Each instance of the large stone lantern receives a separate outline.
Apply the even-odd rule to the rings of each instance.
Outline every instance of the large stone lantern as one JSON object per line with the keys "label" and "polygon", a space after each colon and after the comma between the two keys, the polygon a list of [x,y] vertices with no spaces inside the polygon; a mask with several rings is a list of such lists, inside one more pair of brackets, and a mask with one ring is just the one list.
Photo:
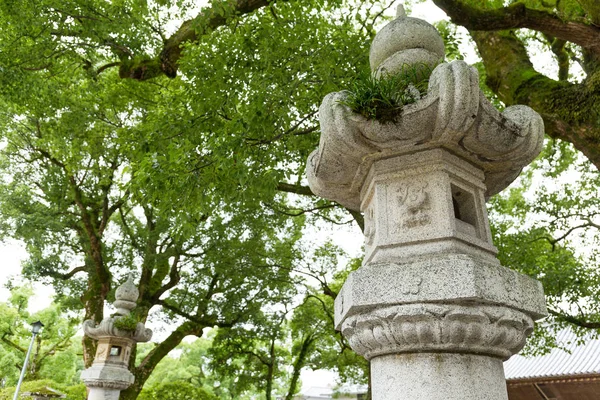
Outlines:
{"label": "large stone lantern", "polygon": [[81,378],[89,389],[88,400],[118,400],[121,391],[127,388],[134,382],[135,378],[128,369],[131,352],[134,345],[138,342],[148,342],[152,336],[152,331],[148,329],[140,321],[128,330],[125,322],[136,305],[139,293],[131,277],[117,289],[115,294],[116,300],[113,305],[117,308],[116,315],[103,319],[98,326],[93,320],[86,320],[83,325],[84,333],[88,336],[98,341],[96,353],[92,366],[81,373]]}
{"label": "large stone lantern", "polygon": [[393,123],[368,120],[343,105],[348,92],[333,93],[326,96],[320,108],[321,137],[319,148],[309,156],[307,172],[310,188],[319,195],[365,214],[365,255],[362,267],[350,275],[335,302],[335,323],[355,351],[371,361],[372,399],[481,400],[507,400],[507,394],[502,362],[521,350],[533,328],[533,321],[546,315],[543,291],[539,282],[500,265],[492,242],[485,204],[486,198],[503,190],[541,150],[544,131],[542,118],[527,106],[512,106],[499,113],[480,92],[477,71],[462,61],[438,64],[444,55],[444,43],[435,28],[424,21],[406,16],[401,5],[397,18],[379,32],[372,43],[370,57],[372,73],[377,77],[396,72],[407,66],[433,66],[427,94],[415,103],[405,107]]}

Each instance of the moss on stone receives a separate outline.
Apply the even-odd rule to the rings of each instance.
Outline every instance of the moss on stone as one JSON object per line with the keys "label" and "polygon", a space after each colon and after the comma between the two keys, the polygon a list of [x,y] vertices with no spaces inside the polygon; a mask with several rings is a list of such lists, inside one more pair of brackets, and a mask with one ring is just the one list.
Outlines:
{"label": "moss on stone", "polygon": [[138,322],[139,322],[136,316],[132,314],[125,316],[116,316],[114,319],[114,325],[118,330],[128,331],[132,332],[136,330]]}

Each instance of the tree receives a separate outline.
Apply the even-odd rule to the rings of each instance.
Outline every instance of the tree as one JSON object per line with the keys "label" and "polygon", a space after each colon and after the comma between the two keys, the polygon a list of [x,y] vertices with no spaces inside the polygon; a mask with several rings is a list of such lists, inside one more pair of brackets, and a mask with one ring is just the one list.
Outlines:
{"label": "tree", "polygon": [[[186,383],[205,390],[221,399],[229,398],[234,399],[271,398],[275,395],[285,399],[292,399],[300,389],[300,373],[303,368],[337,370],[343,380],[360,381],[367,373],[367,363],[353,352],[340,333],[333,329],[333,301],[347,274],[360,265],[360,259],[352,259],[348,270],[342,273],[336,273],[332,282],[328,282],[340,261],[343,251],[329,242],[316,249],[302,249],[305,257],[293,272],[302,276],[311,276],[313,284],[318,281],[318,287],[312,287],[305,278],[298,282],[304,299],[290,309],[283,305],[253,315],[243,324],[228,328],[211,329],[209,334],[190,343],[181,343],[173,354],[166,357],[157,365],[153,374],[146,382],[142,395],[149,395],[159,388],[172,383]],[[138,360],[142,360],[154,345],[146,344],[139,347]],[[322,290],[328,294],[318,293]]]}
{"label": "tree", "polygon": [[[50,379],[42,379],[44,380],[28,381],[23,383],[20,393],[26,392],[45,393],[52,393],[52,391],[49,392],[47,388],[49,388],[53,390],[66,395],[66,400],[86,400],[87,394],[86,388],[84,384],[80,383],[77,385],[68,385],[62,384]],[[14,396],[15,387],[8,387],[0,390],[0,400],[12,400]]]}
{"label": "tree", "polygon": [[[303,302],[294,310],[290,323],[292,338],[292,354],[294,354],[294,372],[299,373],[301,368],[309,368],[315,370],[324,369],[336,371],[343,382],[362,383],[367,383],[369,378],[369,366],[367,361],[353,351],[341,332],[335,330],[334,317],[334,302],[342,286],[351,272],[359,268],[362,262],[362,258],[347,259],[342,249],[330,242],[327,242],[315,250],[310,256],[307,254],[302,274],[313,279],[304,282],[305,292]],[[289,388],[294,388],[296,374],[292,374],[292,381]],[[289,390],[288,399],[292,398],[293,390]],[[341,269],[337,266],[342,263],[346,266]]]}
{"label": "tree", "polygon": [[150,390],[144,390],[139,398],[142,400],[216,400],[216,398],[208,393],[205,389],[196,386],[186,382],[176,382],[172,383],[167,383],[159,385],[158,387]]}
{"label": "tree", "polygon": [[247,393],[261,393],[261,397],[271,399],[276,387],[281,399],[292,400],[301,387],[300,375],[303,368],[336,370],[344,381],[361,382],[366,383],[368,378],[368,362],[353,352],[344,337],[334,329],[333,302],[349,273],[360,266],[361,258],[352,259],[342,271],[334,273],[345,255],[341,249],[329,241],[311,251],[304,249],[304,257],[294,272],[309,279],[303,279],[299,284],[302,301],[291,309],[284,305],[254,320],[253,324],[218,330],[213,343],[208,351],[214,371],[220,381],[215,387],[219,387],[219,398],[238,398]]}
{"label": "tree", "polygon": [[[294,248],[307,214],[325,213],[336,219],[332,203],[317,199],[299,200],[285,196],[285,192],[310,193],[300,182],[306,157],[318,140],[315,118],[318,103],[325,94],[340,87],[366,59],[366,42],[351,18],[336,12],[341,2],[273,3],[251,14],[245,14],[261,3],[216,3],[175,37],[204,39],[199,43],[181,39],[175,46],[177,78],[164,71],[149,79],[156,66],[146,54],[161,51],[166,21],[187,15],[193,2],[178,2],[179,14],[174,16],[163,2],[127,1],[122,2],[49,0],[1,3],[0,16],[6,28],[0,32],[0,88],[2,147],[0,202],[2,233],[25,241],[30,256],[23,269],[27,277],[53,284],[63,305],[83,310],[85,319],[100,321],[118,283],[133,271],[141,294],[134,316],[143,322],[149,318],[170,320],[174,331],[131,368],[137,381],[121,398],[135,398],[159,361],[187,335],[201,336],[205,327],[233,327],[268,305],[287,301],[295,290],[290,268],[300,255]],[[86,367],[94,360],[95,342],[84,338],[83,352]],[[377,9],[365,14],[364,29],[377,17]],[[164,56],[159,67],[169,72]],[[186,42],[184,54],[178,45]]]}
{"label": "tree", "polygon": [[6,385],[15,385],[19,377],[31,338],[31,322],[39,320],[44,324],[43,330],[36,336],[26,371],[25,380],[50,379],[63,384],[72,384],[78,377],[77,348],[73,346],[73,339],[79,323],[78,317],[66,315],[61,305],[55,303],[33,314],[28,312],[29,301],[33,294],[32,288],[28,286],[11,288],[11,295],[7,303],[0,303],[0,374]]}
{"label": "tree", "polygon": [[[548,135],[571,142],[598,167],[600,159],[596,137],[598,133],[597,77],[600,53],[597,43],[600,38],[600,7],[595,0],[548,1],[544,0],[432,0],[435,4],[447,13],[454,23],[466,27],[477,46],[485,67],[487,84],[505,104],[528,104],[543,115]],[[265,0],[238,0],[214,3],[194,15],[183,0],[178,5],[192,16],[183,22],[175,33],[169,36],[164,31],[164,20],[159,19],[161,3],[151,4],[130,0],[112,5],[67,3],[70,7],[48,1],[36,6],[28,3],[29,16],[19,11],[20,19],[10,18],[22,30],[23,20],[30,24],[28,33],[39,40],[34,43],[13,43],[13,50],[22,56],[19,60],[26,69],[51,69],[51,59],[62,52],[70,52],[80,46],[89,48],[79,61],[93,73],[101,73],[117,67],[121,78],[145,81],[161,76],[176,77],[189,54],[190,48],[208,38],[213,38],[212,32],[224,26],[239,21],[239,16],[256,13],[267,7],[277,16],[276,6]],[[536,71],[526,51],[527,39],[539,40],[554,56],[558,65],[558,81]],[[576,82],[570,74],[573,62],[579,64],[584,72],[584,81]],[[373,32],[373,24],[359,16],[358,21],[369,34]],[[99,47],[104,50],[102,58],[92,50]],[[18,36],[19,30],[11,32],[18,38],[28,36]],[[5,11],[15,11],[8,6]]]}
{"label": "tree", "polygon": [[[212,393],[214,386],[212,381],[213,377],[208,367],[210,360],[208,353],[211,346],[215,330],[213,329],[207,334],[200,338],[196,338],[193,342],[183,342],[177,346],[176,350],[162,360],[156,367],[154,372],[146,382],[144,390],[151,390],[159,386],[176,382],[186,382],[196,387],[203,388]],[[140,362],[145,356],[154,346],[153,344],[145,344],[143,345],[138,345],[138,350],[137,357]]]}

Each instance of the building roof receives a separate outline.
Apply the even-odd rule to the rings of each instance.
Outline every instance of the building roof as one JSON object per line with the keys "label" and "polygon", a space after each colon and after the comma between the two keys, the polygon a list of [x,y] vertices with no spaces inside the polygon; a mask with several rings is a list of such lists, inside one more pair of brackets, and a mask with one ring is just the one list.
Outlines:
{"label": "building roof", "polygon": [[332,398],[333,390],[331,387],[312,387],[307,390],[302,393],[302,394],[305,398],[316,399],[330,399]]}
{"label": "building roof", "polygon": [[578,375],[595,374],[600,373],[600,340],[589,337],[584,337],[581,344],[578,344],[578,340],[575,334],[569,329],[564,329],[557,334],[557,342],[564,350],[560,348],[553,348],[549,354],[536,357],[526,357],[518,355],[514,356],[504,363],[505,374],[507,381],[520,379],[541,378]]}

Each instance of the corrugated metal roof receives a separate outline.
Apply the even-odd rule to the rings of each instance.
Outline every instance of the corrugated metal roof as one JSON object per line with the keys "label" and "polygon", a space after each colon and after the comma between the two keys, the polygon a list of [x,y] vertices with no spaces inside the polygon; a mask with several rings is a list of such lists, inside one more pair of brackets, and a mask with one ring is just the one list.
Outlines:
{"label": "corrugated metal roof", "polygon": [[525,357],[518,355],[514,356],[504,363],[506,380],[542,377],[553,377],[558,376],[600,373],[600,340],[596,339],[585,338],[583,344],[577,346],[577,339],[574,333],[568,329],[564,329],[557,334],[557,343],[568,351],[557,348],[553,349],[550,353],[543,356],[533,357]]}

